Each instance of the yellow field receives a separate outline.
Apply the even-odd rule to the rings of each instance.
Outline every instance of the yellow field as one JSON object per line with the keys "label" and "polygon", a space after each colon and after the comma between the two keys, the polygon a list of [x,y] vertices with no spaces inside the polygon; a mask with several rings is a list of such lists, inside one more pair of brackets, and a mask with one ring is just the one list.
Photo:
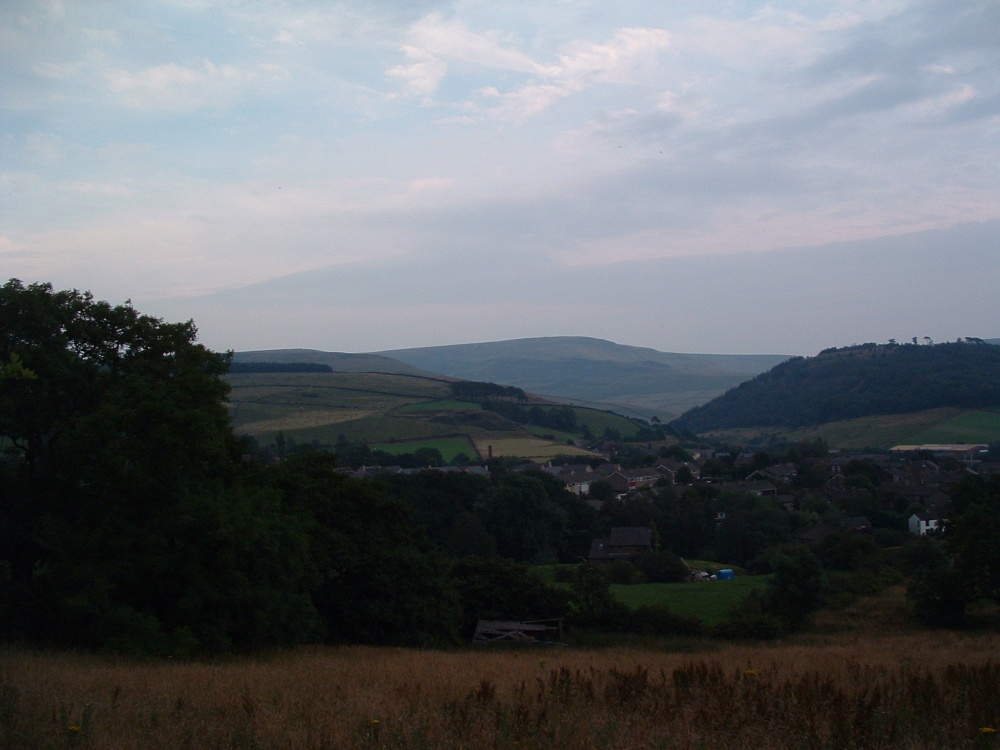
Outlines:
{"label": "yellow field", "polygon": [[597,455],[590,451],[561,442],[537,438],[500,436],[478,436],[473,436],[473,441],[480,455],[487,456],[491,445],[493,457],[515,456],[542,463],[559,455],[571,455],[585,457]]}
{"label": "yellow field", "polygon": [[309,749],[354,748],[551,748],[568,750],[646,748],[941,748],[997,746],[1000,723],[1000,637],[939,633],[829,638],[821,645],[728,646],[693,654],[623,648],[592,651],[559,648],[512,651],[439,652],[359,647],[319,648],[222,663],[137,663],[77,655],[9,651],[0,653],[0,748],[90,748],[97,750],[204,748]]}

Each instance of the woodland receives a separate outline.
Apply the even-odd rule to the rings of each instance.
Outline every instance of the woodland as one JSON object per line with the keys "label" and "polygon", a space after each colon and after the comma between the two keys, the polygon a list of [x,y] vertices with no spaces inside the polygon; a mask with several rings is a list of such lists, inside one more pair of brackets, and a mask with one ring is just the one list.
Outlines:
{"label": "woodland", "polygon": [[[837,536],[816,550],[790,543],[794,530],[815,522],[822,507],[786,512],[759,498],[703,486],[661,487],[646,497],[607,501],[599,513],[544,472],[515,472],[496,461],[488,478],[459,472],[428,472],[378,479],[355,479],[339,470],[336,452],[303,448],[275,461],[232,430],[226,405],[228,356],[199,345],[194,323],[168,323],[81,292],[10,280],[0,290],[0,635],[9,642],[180,657],[319,643],[453,646],[466,641],[477,618],[561,617],[581,632],[771,638],[804,628],[829,593],[856,594],[909,578],[917,611],[928,623],[959,624],[971,603],[1000,599],[1000,554],[990,541],[1000,525],[1000,483],[970,480],[959,487],[953,533],[888,557],[876,542]],[[610,595],[611,582],[680,580],[679,556],[723,560],[770,576],[766,587],[747,598],[722,625],[710,628],[662,605],[629,608]],[[655,529],[655,547],[633,563],[602,570],[584,561],[590,541],[615,526],[646,526]],[[561,564],[561,586],[543,582],[530,567]],[[807,466],[810,452],[794,453]]]}

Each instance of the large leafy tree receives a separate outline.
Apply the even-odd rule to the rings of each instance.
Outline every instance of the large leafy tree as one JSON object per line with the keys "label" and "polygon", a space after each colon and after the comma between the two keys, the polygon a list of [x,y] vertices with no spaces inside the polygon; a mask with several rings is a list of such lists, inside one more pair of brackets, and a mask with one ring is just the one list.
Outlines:
{"label": "large leafy tree", "polygon": [[336,455],[314,451],[294,456],[271,470],[271,482],[281,490],[288,511],[301,519],[308,531],[308,541],[315,574],[311,595],[324,624],[327,640],[334,642],[391,643],[414,645],[449,643],[454,639],[460,615],[456,594],[449,580],[448,563],[409,522],[409,509],[399,500],[388,495],[379,483],[355,479],[337,472]]}
{"label": "large leafy tree", "polygon": [[1000,603],[1000,547],[996,544],[1000,531],[1000,480],[995,477],[985,479],[969,476],[952,489],[950,518],[941,540],[931,539],[916,547],[913,553],[914,571],[910,579],[909,594],[919,618],[934,624],[955,625],[964,622],[968,605],[978,601]]}
{"label": "large leafy tree", "polygon": [[100,645],[114,639],[133,639],[137,648],[220,647],[293,638],[298,634],[280,624],[294,619],[307,625],[315,618],[301,588],[304,547],[294,526],[280,517],[280,495],[247,485],[226,409],[228,357],[198,345],[193,323],[168,323],[140,313],[129,303],[114,305],[96,300],[88,293],[11,280],[0,288],[0,589],[10,613],[4,625],[27,636]]}

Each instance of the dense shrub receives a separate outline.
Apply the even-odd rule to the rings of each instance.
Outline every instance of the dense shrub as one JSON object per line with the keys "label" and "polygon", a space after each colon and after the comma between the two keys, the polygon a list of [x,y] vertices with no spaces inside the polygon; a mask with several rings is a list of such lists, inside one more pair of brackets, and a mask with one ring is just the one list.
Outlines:
{"label": "dense shrub", "polygon": [[636,565],[648,583],[662,583],[681,582],[686,580],[690,577],[691,571],[688,565],[678,556],[666,550],[654,550],[645,553],[637,559]]}

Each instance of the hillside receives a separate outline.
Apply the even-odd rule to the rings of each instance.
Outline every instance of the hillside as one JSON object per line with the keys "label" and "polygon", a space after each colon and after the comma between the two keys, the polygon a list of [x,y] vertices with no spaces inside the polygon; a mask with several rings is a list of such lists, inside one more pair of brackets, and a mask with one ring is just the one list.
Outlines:
{"label": "hillside", "polygon": [[[232,388],[229,399],[232,425],[237,432],[255,437],[264,446],[275,442],[280,432],[289,443],[335,445],[341,437],[393,453],[412,452],[421,447],[435,447],[447,461],[461,452],[476,460],[490,455],[542,459],[561,454],[590,454],[573,444],[585,427],[596,436],[610,429],[626,437],[633,435],[639,426],[617,414],[573,406],[575,428],[572,432],[520,423],[483,407],[481,403],[455,398],[452,379],[394,373],[347,372],[309,373],[284,372],[231,374],[227,378]],[[545,411],[565,408],[530,397],[530,404]]]}
{"label": "hillside", "polygon": [[700,432],[730,428],[754,428],[780,426],[793,428],[878,415],[904,414],[948,407],[964,409],[990,409],[1000,406],[1000,347],[979,343],[948,343],[935,345],[869,344],[825,351],[812,358],[794,358],[736,387],[710,402],[689,411],[672,423],[675,427]]}
{"label": "hillside", "polygon": [[715,355],[668,353],[649,348],[633,347],[589,337],[546,337],[493,342],[383,351],[378,353],[422,370],[464,379],[493,382],[520,387],[532,392],[594,405],[623,409],[648,417],[653,415],[668,419],[706,401],[745,380],[787,359],[784,355]]}

